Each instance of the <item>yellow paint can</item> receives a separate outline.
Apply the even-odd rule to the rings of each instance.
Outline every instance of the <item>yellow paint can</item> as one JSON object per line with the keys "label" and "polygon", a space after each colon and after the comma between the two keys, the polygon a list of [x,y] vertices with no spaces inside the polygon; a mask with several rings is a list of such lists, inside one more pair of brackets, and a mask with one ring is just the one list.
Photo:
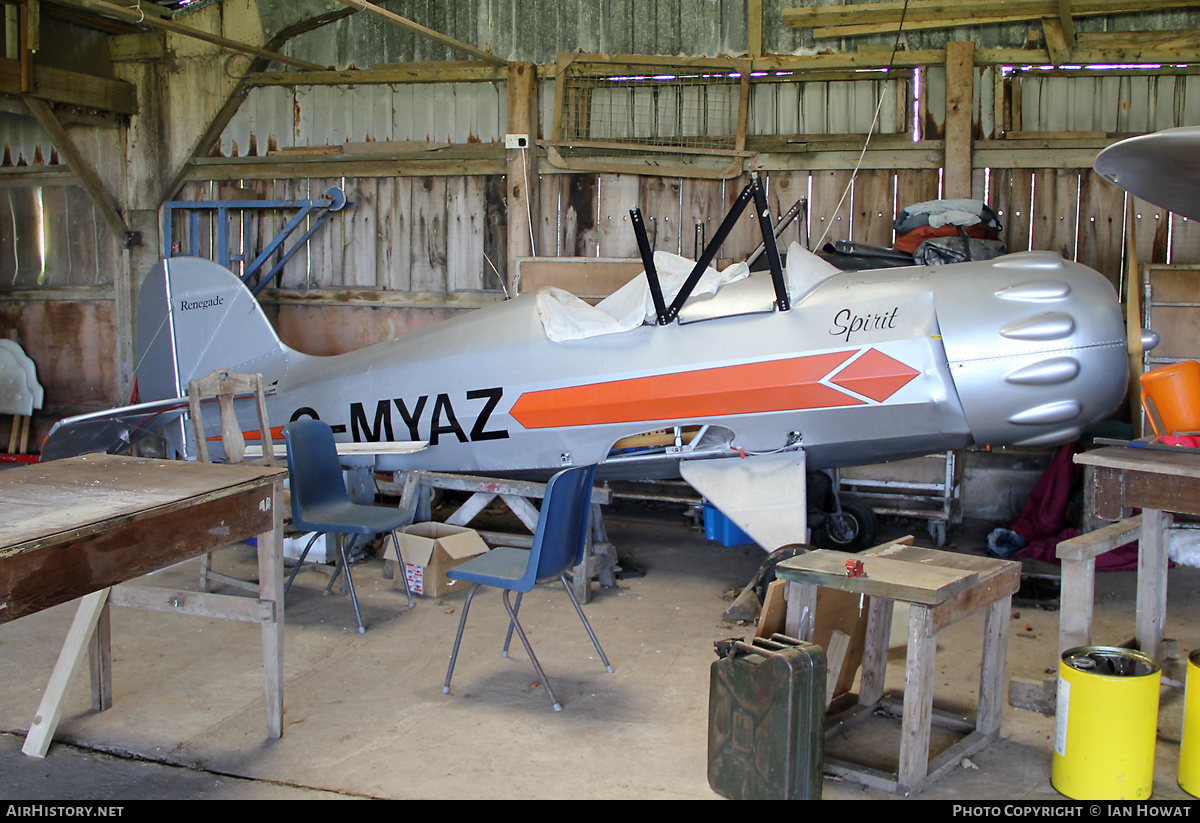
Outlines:
{"label": "yellow paint can", "polygon": [[1076,800],[1113,799],[1137,800],[1150,798],[1152,792],[1161,667],[1154,658],[1130,649],[1102,646],[1084,646],[1065,651],[1060,661],[1057,695],[1055,744],[1052,759],[1052,783],[1056,791]]}
{"label": "yellow paint can", "polygon": [[1200,797],[1200,649],[1189,654],[1186,679],[1183,725],[1182,729],[1178,776],[1178,785],[1192,796]]}

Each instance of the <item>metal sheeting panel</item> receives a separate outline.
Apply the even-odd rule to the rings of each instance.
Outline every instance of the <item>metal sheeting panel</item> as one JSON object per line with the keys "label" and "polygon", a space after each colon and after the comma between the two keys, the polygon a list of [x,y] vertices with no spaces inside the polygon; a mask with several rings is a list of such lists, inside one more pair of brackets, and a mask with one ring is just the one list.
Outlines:
{"label": "metal sheeting panel", "polygon": [[871,131],[877,108],[879,112],[878,133],[903,133],[908,127],[906,112],[911,105],[908,80],[880,80],[872,82],[864,80],[840,81],[756,83],[752,86],[748,130],[751,135],[802,134],[814,135],[833,134],[863,134]]}
{"label": "metal sheeting panel", "polygon": [[[559,52],[701,56],[743,56],[748,52],[748,21],[746,0],[453,0],[379,0],[382,7],[436,31],[509,60],[552,63]],[[464,58],[464,54],[368,14],[360,13],[300,36],[287,44],[287,54],[324,65],[365,68],[379,63],[455,60]],[[814,40],[811,29],[791,28],[781,24],[782,9],[813,4],[811,0],[763,0],[763,49],[767,54],[801,54],[824,50],[851,52],[864,45],[893,45],[895,34]],[[1022,48],[1031,30],[1040,29],[1036,20],[1013,23],[904,32],[899,41],[909,50],[944,48],[948,42],[973,40],[979,48]],[[1168,30],[1200,27],[1200,10],[1177,11],[1076,18],[1075,31]]]}
{"label": "metal sheeting panel", "polygon": [[1021,78],[1021,129],[1025,131],[1063,131],[1150,132],[1173,127],[1200,123],[1200,78],[1190,75],[1125,76],[1033,76]]}
{"label": "metal sheeting panel", "polygon": [[[386,0],[378,5],[424,26],[506,59],[552,63],[559,52],[708,56],[743,55],[747,52],[746,0],[458,0],[449,3],[436,0]],[[361,13],[297,38],[287,45],[289,55],[342,68],[352,65],[363,68],[380,63],[453,60],[463,59],[463,54],[380,19]],[[792,53],[813,46],[811,34],[779,24],[781,10],[795,4],[792,0],[765,0],[764,5],[764,44],[773,53]]]}
{"label": "metal sheeting panel", "polygon": [[220,138],[220,153],[225,156],[261,156],[272,150],[308,146],[332,146],[373,141],[439,141],[453,143],[493,142],[503,139],[507,114],[507,92],[501,83],[452,83],[438,84],[337,86],[259,87],[252,91]]}

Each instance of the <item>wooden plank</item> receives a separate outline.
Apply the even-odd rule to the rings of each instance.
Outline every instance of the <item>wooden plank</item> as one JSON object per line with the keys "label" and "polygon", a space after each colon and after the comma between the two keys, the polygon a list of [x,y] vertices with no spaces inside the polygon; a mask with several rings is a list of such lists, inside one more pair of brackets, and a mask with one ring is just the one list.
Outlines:
{"label": "wooden plank", "polygon": [[1034,201],[1032,207],[1031,243],[1033,249],[1053,250],[1068,260],[1075,258],[1075,245],[1079,179],[1078,171],[1073,169],[1044,169],[1035,171],[1033,181]]}
{"label": "wooden plank", "polygon": [[[98,109],[128,115],[137,114],[137,87],[131,83],[34,63],[33,69],[33,89],[29,95],[50,102]],[[22,94],[20,61],[0,58],[0,92],[17,95]]]}
{"label": "wooden plank", "polygon": [[[780,217],[794,206],[800,198],[807,202],[809,175],[808,171],[780,171],[773,172],[767,176],[767,197],[773,223],[777,223]],[[806,202],[802,211],[776,240],[782,253],[785,252],[792,241],[798,242],[806,250],[810,241],[807,231],[808,227]],[[680,228],[684,233],[685,249],[688,239],[685,227]]]}
{"label": "wooden plank", "polygon": [[447,182],[445,178],[433,177],[423,177],[414,180],[412,188],[411,233],[410,288],[415,291],[447,291],[446,248],[446,210]]}
{"label": "wooden plank", "polygon": [[562,288],[580,297],[606,297],[642,273],[643,267],[640,258],[626,259],[600,258],[544,258],[523,258],[518,261],[518,293],[530,293],[547,286]]}
{"label": "wooden plank", "polygon": [[786,629],[785,624],[786,603],[784,595],[785,581],[777,579],[769,583],[763,599],[763,605],[757,622],[756,637],[767,638],[776,633],[784,633]]}
{"label": "wooden plank", "polygon": [[833,699],[835,690],[842,671],[850,641],[850,636],[839,630],[834,630],[826,650],[827,666],[826,695],[826,711]]}
{"label": "wooden plank", "polygon": [[812,199],[810,207],[814,245],[813,250],[817,251],[822,244],[849,239],[851,222],[850,199],[847,192],[851,181],[851,172],[847,170],[813,172],[812,177]]}
{"label": "wooden plank", "polygon": [[[1167,531],[1171,518],[1161,510],[1143,507],[1143,530],[1139,545],[1137,564],[1136,633],[1139,649],[1157,659],[1160,655],[1166,612],[1168,562]],[[1166,511],[1185,511],[1177,508],[1170,508]]]}
{"label": "wooden plank", "polygon": [[[714,265],[719,268],[731,261],[742,261],[763,241],[758,222],[754,216],[755,210],[752,199],[734,225],[722,247],[718,252]],[[747,174],[737,178],[726,181],[723,206],[719,211],[714,232],[751,179]]]}
{"label": "wooden plank", "polygon": [[377,277],[381,288],[391,291],[411,291],[411,212],[412,178],[402,177],[382,179],[377,204],[379,211],[376,217],[377,233],[376,265],[379,269]]}
{"label": "wooden plank", "polygon": [[628,212],[629,208],[637,203],[640,195],[640,179],[633,175],[602,175],[600,179],[597,210],[600,220],[596,230],[596,255],[602,257],[628,258],[639,256],[637,241],[633,231]]}
{"label": "wooden plank", "polygon": [[974,43],[969,41],[947,43],[946,73],[945,134],[946,147],[945,180],[945,196],[950,199],[963,199],[972,197],[971,187],[973,107],[972,103],[975,78]]}
{"label": "wooden plank", "polygon": [[681,253],[683,240],[679,216],[681,191],[681,181],[677,178],[647,176],[640,178],[640,191],[637,204],[641,210],[652,248],[673,253]]}
{"label": "wooden plank", "polygon": [[893,201],[895,175],[889,170],[871,170],[860,170],[855,180],[854,187],[851,239],[856,242],[888,247],[893,243],[895,214],[897,206]]}
{"label": "wooden plank", "polygon": [[914,791],[920,788],[928,775],[932,718],[932,706],[936,668],[936,632],[927,629],[930,607],[913,604],[908,641],[900,750],[900,760],[897,773],[897,782],[901,791]]}
{"label": "wooden plank", "polygon": [[1025,169],[1002,169],[994,177],[993,197],[991,205],[1001,218],[1004,225],[1003,237],[1010,253],[1030,250],[1031,246],[1033,173]]}
{"label": "wooden plank", "polygon": [[107,602],[109,590],[105,588],[87,595],[82,598],[62,649],[22,749],[25,755],[41,758],[45,756],[62,712],[62,702],[75,670],[81,661]]}
{"label": "wooden plank", "polygon": [[1080,173],[1080,188],[1076,260],[1102,273],[1113,283],[1119,294],[1125,293],[1121,283],[1123,279],[1122,248],[1125,235],[1125,192],[1110,183],[1090,169],[1082,169]]}
{"label": "wooden plank", "polygon": [[484,223],[485,211],[483,178],[478,176],[464,176],[447,179],[446,260],[448,290],[452,292],[481,290],[485,284],[483,251],[484,245]]}
{"label": "wooden plank", "polygon": [[720,225],[724,215],[723,191],[725,184],[719,181],[684,179],[681,186],[681,235],[683,255],[696,260],[702,252],[706,242],[712,238]]}
{"label": "wooden plank", "polygon": [[112,588],[110,598],[111,605],[147,610],[206,617],[242,622],[263,623],[275,619],[275,603],[263,600],[202,592],[174,590],[145,586],[120,585]]}
{"label": "wooden plank", "polygon": [[1056,555],[1060,560],[1092,558],[1139,538],[1143,527],[1142,515],[1132,517],[1060,542],[1056,548]]}
{"label": "wooden plank", "polygon": [[902,169],[896,172],[896,197],[895,206],[898,211],[915,204],[932,200],[940,199],[940,175],[936,170]]}
{"label": "wooden plank", "polygon": [[1104,447],[1075,455],[1074,461],[1080,465],[1104,467],[1124,471],[1147,472],[1163,475],[1179,479],[1200,479],[1200,455],[1189,453],[1173,453],[1122,447]]}
{"label": "wooden plank", "polygon": [[[975,583],[979,575],[974,571],[917,563],[885,557],[860,555],[826,550],[818,550],[783,561],[777,568],[779,578],[791,581],[814,583],[823,587],[920,604],[933,605],[944,602]],[[847,561],[862,560],[865,576],[850,577],[845,574]]]}
{"label": "wooden plank", "polygon": [[355,205],[326,220],[319,232],[335,238],[340,234],[342,247],[340,281],[343,286],[376,288],[379,284],[378,244],[377,240],[379,187],[386,184],[382,179],[368,178],[346,181],[346,198]]}

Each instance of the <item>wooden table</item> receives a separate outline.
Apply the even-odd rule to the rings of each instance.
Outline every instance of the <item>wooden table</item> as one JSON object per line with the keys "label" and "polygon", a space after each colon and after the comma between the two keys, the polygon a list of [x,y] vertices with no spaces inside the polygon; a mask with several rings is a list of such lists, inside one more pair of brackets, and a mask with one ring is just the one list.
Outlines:
{"label": "wooden table", "polygon": [[[282,576],[282,483],[287,469],[98,455],[89,455],[0,471],[0,624],[79,598],[83,598],[24,746],[25,754],[44,756],[60,715],[63,693],[85,650],[91,655],[93,705],[98,711],[111,705],[108,604],[261,623],[269,737],[282,736],[283,583]],[[211,550],[258,535],[259,597],[255,598],[117,585]]]}
{"label": "wooden table", "polygon": [[[1136,641],[1140,650],[1155,657],[1160,656],[1165,624],[1168,562],[1167,529],[1170,521],[1169,512],[1200,516],[1200,454],[1113,446],[1108,446],[1075,455],[1075,462],[1088,468],[1087,489],[1095,514],[1100,519],[1117,521],[1127,517],[1131,508],[1141,508],[1140,534],[1138,541]],[[1068,567],[1064,564],[1063,586],[1064,620],[1059,633],[1070,632],[1059,642],[1076,643],[1082,637],[1086,643],[1090,632],[1092,569],[1082,576],[1072,575],[1068,580]],[[1086,625],[1068,627],[1068,619],[1084,613],[1078,609],[1066,611],[1067,600],[1086,599]]]}
{"label": "wooden table", "polygon": [[[859,594],[867,600],[868,620],[857,706],[827,719],[827,737],[847,724],[866,720],[884,703],[884,680],[893,607],[896,600],[911,604],[898,771],[891,773],[825,756],[825,771],[856,782],[905,795],[917,793],[964,758],[990,744],[1000,733],[1011,597],[1019,589],[1021,565],[1017,562],[915,547],[906,539],[855,554],[818,550],[780,562],[776,576],[784,580],[787,603],[786,634],[811,642],[815,618],[817,588],[824,587]],[[933,694],[937,634],[942,628],[982,609],[986,611],[977,716],[973,722],[933,710]],[[931,729],[935,721],[966,736],[936,757],[930,758]],[[847,576],[846,562],[862,561],[864,576]]]}

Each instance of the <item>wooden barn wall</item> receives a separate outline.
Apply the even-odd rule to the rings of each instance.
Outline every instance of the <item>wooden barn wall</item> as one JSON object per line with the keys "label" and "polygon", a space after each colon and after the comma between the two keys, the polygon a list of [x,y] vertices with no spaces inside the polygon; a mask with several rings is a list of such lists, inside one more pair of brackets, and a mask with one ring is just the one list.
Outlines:
{"label": "wooden barn wall", "polygon": [[[116,367],[112,354],[116,346],[116,316],[111,279],[118,253],[118,242],[83,190],[64,176],[34,185],[0,179],[0,336],[14,336],[35,364],[47,403],[66,410],[115,403]],[[46,432],[50,421],[37,420],[34,443]],[[7,437],[9,419],[0,420],[0,437]]]}
{"label": "wooden barn wall", "polygon": [[[506,268],[507,218],[502,174],[407,174],[401,161],[396,175],[192,182],[178,197],[187,201],[236,196],[286,201],[316,198],[330,186],[341,187],[353,206],[337,214],[287,265],[277,286],[286,290],[373,290],[392,295],[391,305],[371,307],[352,323],[307,342],[298,332],[313,326],[297,321],[293,345],[318,354],[351,348],[421,327],[459,309],[411,299],[399,306],[394,295],[500,294],[513,278]],[[1016,167],[975,168],[972,195],[987,202],[1001,215],[1009,251],[1049,249],[1101,271],[1120,288],[1126,251],[1125,213],[1134,215],[1140,263],[1197,263],[1200,245],[1194,222],[1131,198],[1087,167],[1029,167],[1037,152],[1025,151]],[[222,137],[219,151],[237,155],[239,146],[293,150],[390,141],[439,140],[452,146],[501,139],[506,104],[497,83],[452,83],[420,86],[419,99],[430,101],[447,94],[440,118],[425,104],[414,121],[410,107],[414,88],[386,86],[256,91]],[[690,177],[556,171],[543,163],[537,186],[539,207],[533,241],[536,256],[636,257],[638,253],[627,210],[637,204],[646,218],[655,248],[695,257],[697,236],[710,237],[749,176],[720,180]],[[1131,127],[1148,130],[1200,122],[1200,83],[1192,76],[1073,77],[1049,74],[998,84],[994,66],[977,67],[974,123],[982,141],[1018,127],[1031,133],[1109,133]],[[906,169],[886,160],[894,149],[869,150],[862,168],[768,169],[763,172],[773,210],[779,215],[801,197],[807,201],[807,224],[794,223],[781,240],[811,246],[841,240],[891,246],[894,215],[907,205],[943,196],[941,168],[935,161]],[[857,136],[870,129],[882,83],[874,78],[854,81],[755,84],[749,121],[749,138],[791,137],[799,133]],[[923,69],[923,106],[918,115],[925,142],[944,138],[944,69]],[[286,212],[246,213],[232,230],[235,239],[244,235],[247,257],[253,257],[289,218]],[[887,83],[892,99],[883,107],[880,134],[906,132],[910,82]],[[720,252],[724,259],[742,258],[761,242],[754,223],[743,218]],[[1016,122],[997,123],[997,93],[1018,96]],[[553,83],[540,92],[543,124],[552,119]],[[840,116],[818,120],[805,106],[814,99]],[[352,120],[313,103],[322,98],[338,112],[367,111]],[[281,317],[314,311],[312,304],[279,309]],[[211,242],[211,226],[203,224],[202,245]],[[279,111],[296,111],[297,118],[285,123]],[[344,318],[352,307],[338,304],[337,318]],[[789,155],[776,151],[776,165]],[[345,157],[348,172],[358,166]]]}

